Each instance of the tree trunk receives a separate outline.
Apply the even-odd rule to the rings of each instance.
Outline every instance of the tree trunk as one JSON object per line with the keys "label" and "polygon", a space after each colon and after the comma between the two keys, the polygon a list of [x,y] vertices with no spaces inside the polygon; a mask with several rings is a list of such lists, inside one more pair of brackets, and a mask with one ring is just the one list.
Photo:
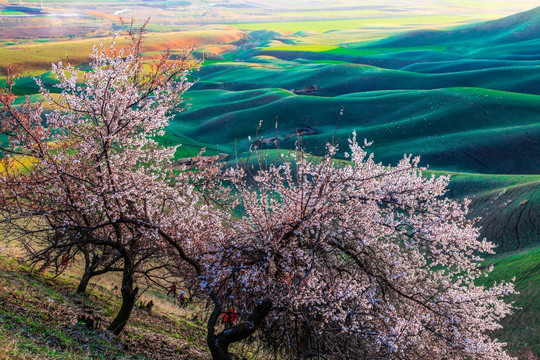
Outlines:
{"label": "tree trunk", "polygon": [[119,335],[126,325],[129,319],[137,298],[138,288],[134,286],[134,275],[135,273],[134,264],[130,256],[124,256],[124,266],[121,290],[122,298],[122,305],[116,317],[109,326],[108,330],[112,331],[115,335]]}
{"label": "tree trunk", "polygon": [[88,251],[84,251],[87,249],[83,249],[82,253],[83,252],[85,260],[85,270],[83,275],[76,291],[77,294],[85,294],[88,286],[89,282],[93,275],[93,269]]}
{"label": "tree trunk", "polygon": [[77,288],[76,293],[81,295],[85,294],[90,280],[92,277],[92,272],[89,268],[85,268],[85,271],[83,275]]}
{"label": "tree trunk", "polygon": [[216,335],[215,332],[215,326],[222,313],[222,306],[216,306],[208,321],[208,327],[207,344],[209,347],[213,360],[231,360],[232,358],[228,350],[230,344],[244,340],[253,334],[259,327],[262,323],[264,319],[270,312],[273,306],[272,302],[268,299],[265,299],[258,304],[250,315],[247,320],[221,332]]}
{"label": "tree trunk", "polygon": [[211,353],[213,360],[231,360],[230,354],[228,352],[228,345],[224,349],[218,342],[218,338],[215,334],[215,327],[218,320],[221,316],[222,312],[222,306],[215,306],[213,311],[209,318],[207,325],[207,331],[208,329],[207,338],[207,344]]}

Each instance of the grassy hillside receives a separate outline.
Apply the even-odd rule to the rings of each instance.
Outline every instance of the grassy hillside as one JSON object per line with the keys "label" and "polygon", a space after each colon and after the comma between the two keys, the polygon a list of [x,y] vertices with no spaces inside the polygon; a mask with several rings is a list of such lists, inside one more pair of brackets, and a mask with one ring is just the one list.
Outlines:
{"label": "grassy hillside", "polygon": [[482,41],[489,44],[516,43],[516,42],[537,39],[540,28],[540,7],[523,12],[500,19],[496,20],[488,21],[484,23],[466,26],[448,31],[433,31],[423,30],[392,36],[386,39],[375,42],[372,46],[378,47],[397,46],[412,46],[438,44],[450,42],[454,43],[461,42],[465,42]]}
{"label": "grassy hillside", "polygon": [[[164,291],[151,288],[146,291],[138,303],[151,301],[155,304],[151,311],[137,306],[125,330],[118,339],[103,329],[119,305],[120,295],[114,285],[119,282],[114,276],[106,275],[91,283],[88,297],[74,296],[79,270],[75,267],[71,267],[59,277],[46,273],[42,274],[35,272],[12,258],[0,257],[0,360],[44,359],[64,359],[77,360],[100,359],[131,359],[135,360],[170,359],[210,359],[204,344],[205,332],[205,312],[201,304],[192,304],[187,307],[179,307],[164,295]],[[490,278],[484,280],[486,284],[516,277],[516,288],[522,294],[514,297],[516,306],[521,308],[504,321],[504,329],[494,335],[509,343],[509,350],[524,360],[530,360],[529,351],[539,352],[537,340],[540,329],[538,325],[540,279],[537,272],[540,261],[540,248],[535,248],[525,252],[513,253],[491,258],[485,264],[495,266]],[[255,346],[242,348],[234,348],[234,352],[246,358],[266,359],[266,354],[255,351]],[[80,320],[81,316],[89,317],[98,321],[97,328],[89,328],[85,322]]]}
{"label": "grassy hillside", "polygon": [[[206,343],[206,318],[209,313],[205,302],[194,299],[187,305],[181,306],[165,295],[167,290],[138,279],[137,284],[141,290],[131,317],[124,330],[118,338],[105,329],[116,314],[121,304],[121,295],[118,287],[121,281],[121,274],[109,273],[93,279],[90,283],[86,296],[74,294],[83,271],[79,266],[84,262],[73,261],[61,274],[36,271],[23,260],[24,254],[16,242],[9,243],[4,236],[0,241],[0,360],[49,359],[85,360],[94,359],[152,360],[183,359],[211,359]],[[241,358],[267,358],[264,352],[257,347],[258,343],[253,337],[250,342],[241,346],[233,345],[231,351]],[[151,308],[147,306],[150,301],[154,304]],[[179,284],[179,290],[184,290]]]}
{"label": "grassy hillside", "polygon": [[[258,131],[261,136],[275,136],[275,122],[277,117],[279,132],[288,133],[306,125],[315,126],[322,133],[309,138],[308,145],[312,149],[335,137],[345,143],[353,129],[362,137],[375,142],[371,150],[375,152],[376,158],[385,163],[396,162],[405,152],[422,155],[425,163],[436,169],[460,171],[498,173],[531,174],[540,172],[539,154],[540,147],[536,139],[540,130],[537,118],[540,107],[537,96],[466,88],[451,88],[442,90],[416,91],[388,91],[357,93],[333,97],[299,96],[282,89],[264,89],[245,91],[208,90],[192,91],[186,95],[186,111],[177,115],[170,127],[171,132],[185,133],[190,137],[206,143],[218,144],[222,150],[244,152],[250,147],[248,136],[254,136],[256,127],[260,120],[264,120],[262,126]],[[292,140],[281,145],[285,147],[295,146]],[[496,145],[491,141],[494,137],[500,138]],[[521,157],[520,151],[527,153],[529,157]]]}
{"label": "grassy hillside", "polygon": [[[127,327],[119,338],[114,337],[111,333],[103,330],[115,314],[120,304],[120,294],[115,286],[117,279],[113,276],[102,277],[98,283],[92,283],[88,297],[77,296],[73,294],[77,284],[77,269],[70,269],[58,278],[50,274],[41,274],[32,272],[25,266],[12,259],[0,258],[0,359],[141,359],[183,359],[188,358],[207,359],[204,341],[205,328],[197,306],[186,308],[180,308],[164,296],[163,292],[150,291],[145,293],[138,303],[152,301],[156,304],[151,311],[137,306]],[[80,316],[90,317],[98,322],[97,328],[89,328]]]}
{"label": "grassy hillside", "polygon": [[514,296],[510,299],[518,309],[501,323],[505,329],[496,331],[493,335],[502,340],[508,342],[510,351],[521,352],[523,359],[535,359],[533,354],[540,355],[540,345],[538,341],[540,337],[540,248],[536,247],[525,251],[498,256],[486,261],[486,265],[494,265],[494,270],[489,277],[482,281],[488,286],[494,282],[515,278],[514,283],[519,294]]}
{"label": "grassy hillside", "polygon": [[[529,248],[537,245],[540,237],[540,181],[540,175],[508,175],[461,173],[449,173],[451,177],[448,196],[459,199],[468,198],[472,201],[470,214],[472,218],[480,218],[478,224],[482,229],[481,236],[486,238],[498,245],[496,251],[499,253],[521,248]],[[428,174],[442,175],[449,172],[429,171]]]}
{"label": "grassy hillside", "polygon": [[521,93],[540,94],[540,89],[537,85],[540,81],[540,67],[535,65],[531,66],[510,66],[432,74],[383,69],[371,66],[352,64],[333,64],[321,63],[317,64],[265,63],[222,63],[205,66],[196,75],[201,79],[194,89],[215,88],[222,84],[221,88],[233,91],[266,88],[299,89],[314,84],[320,85],[320,89],[313,95],[329,97],[351,93],[384,90],[424,90],[457,87],[472,87]]}

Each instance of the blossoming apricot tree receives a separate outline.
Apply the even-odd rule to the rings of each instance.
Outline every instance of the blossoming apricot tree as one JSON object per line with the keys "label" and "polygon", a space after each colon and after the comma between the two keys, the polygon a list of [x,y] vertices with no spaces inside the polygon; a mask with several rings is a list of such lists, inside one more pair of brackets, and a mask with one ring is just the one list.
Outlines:
{"label": "blossoming apricot tree", "polygon": [[[118,314],[108,328],[117,334],[123,329],[131,313],[139,291],[135,281],[137,273],[148,275],[150,270],[163,267],[156,252],[161,247],[157,227],[175,228],[175,224],[187,220],[191,207],[201,202],[195,193],[196,175],[172,173],[170,162],[177,147],[162,147],[154,140],[168,123],[185,90],[192,84],[185,78],[194,65],[188,62],[188,55],[171,61],[169,51],[150,63],[141,58],[144,29],[130,28],[126,47],[117,47],[114,39],[110,45],[94,47],[88,72],[83,72],[64,62],[53,64],[52,72],[59,80],[54,94],[37,78],[40,91],[53,109],[46,114],[42,104],[34,105],[28,100],[20,106],[14,106],[15,97],[8,88],[0,92],[0,130],[8,136],[8,144],[2,149],[4,170],[0,178],[0,210],[3,229],[21,240],[33,253],[45,258],[70,256],[89,248],[100,247],[108,262],[122,270],[122,304]],[[199,204],[196,211],[204,214],[204,204]],[[14,79],[8,78],[9,86]]]}
{"label": "blossoming apricot tree", "polygon": [[[357,142],[354,134],[350,142],[349,162],[336,161],[337,148],[328,144],[327,155],[318,159],[297,151],[294,158],[255,172],[249,186],[242,171],[235,169],[228,170],[245,213],[235,224],[235,235],[204,259],[208,285],[224,303],[217,303],[209,322],[209,344],[216,359],[229,359],[228,346],[261,328],[262,340],[287,357],[341,359],[508,359],[503,344],[489,337],[487,332],[500,328],[499,320],[511,312],[511,307],[501,297],[514,291],[511,283],[497,284],[490,288],[476,285],[475,280],[487,274],[479,266],[480,254],[492,253],[493,243],[478,240],[479,233],[473,222],[466,219],[468,202],[460,203],[444,198],[448,177],[424,177],[417,158],[405,157],[394,167],[377,164]],[[216,334],[217,315],[231,307],[242,315],[243,321]]]}

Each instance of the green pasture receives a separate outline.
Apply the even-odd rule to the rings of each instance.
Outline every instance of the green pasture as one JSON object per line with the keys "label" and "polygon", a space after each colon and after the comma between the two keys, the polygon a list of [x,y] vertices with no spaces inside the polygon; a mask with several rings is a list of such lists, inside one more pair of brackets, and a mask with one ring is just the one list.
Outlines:
{"label": "green pasture", "polygon": [[[344,141],[354,129],[363,137],[375,141],[373,148],[377,158],[384,162],[395,162],[405,153],[423,155],[426,163],[437,169],[461,171],[508,173],[533,173],[540,170],[540,164],[534,157],[540,150],[533,140],[540,129],[537,119],[540,103],[537,96],[467,88],[453,88],[441,90],[389,91],[377,91],[351,94],[331,97],[297,96],[284,89],[257,89],[241,91],[213,90],[190,91],[185,100],[187,111],[177,115],[170,128],[206,143],[214,143],[231,150],[236,140],[238,152],[246,151],[249,146],[248,136],[254,136],[258,122],[263,119],[263,124],[258,131],[261,136],[274,136],[276,118],[281,131],[287,131],[307,125],[318,127],[322,134],[311,137],[309,141],[318,144],[326,142],[335,134]],[[530,158],[519,155],[521,151],[529,152]],[[501,141],[497,145],[491,141],[495,137]],[[293,142],[282,147],[295,146]],[[343,117],[339,115],[343,108]]]}
{"label": "green pasture", "polygon": [[466,23],[471,21],[470,17],[455,15],[427,15],[425,16],[404,16],[373,18],[359,19],[331,20],[300,21],[286,22],[246,23],[235,23],[230,25],[242,30],[262,30],[269,29],[293,33],[301,31],[313,31],[321,33],[329,31],[334,31],[364,28],[380,27],[392,29],[394,31],[402,29],[416,28],[430,26],[438,27],[449,26],[461,23]]}
{"label": "green pasture", "polygon": [[27,15],[26,13],[18,11],[12,10],[0,10],[0,16],[8,16],[23,15]]}
{"label": "green pasture", "polygon": [[540,353],[540,345],[538,341],[540,337],[540,247],[535,247],[531,249],[495,256],[484,263],[488,265],[493,265],[494,269],[487,278],[480,278],[478,283],[489,285],[503,280],[510,281],[515,277],[514,284],[519,294],[511,296],[509,301],[513,301],[517,308],[512,315],[503,320],[502,324],[504,328],[495,332],[495,336],[501,340],[506,341],[510,350],[517,352],[529,349],[536,354]]}
{"label": "green pasture", "polygon": [[386,69],[360,64],[353,64],[332,60],[328,63],[322,58],[314,64],[310,61],[300,62],[276,60],[272,62],[270,57],[263,63],[242,62],[232,63],[217,63],[205,66],[196,75],[201,79],[194,89],[222,89],[232,91],[239,91],[270,88],[299,89],[316,84],[321,87],[314,95],[328,97],[363,92],[389,90],[424,90],[459,87],[468,87],[497,90],[506,92],[540,94],[540,88],[536,85],[540,79],[540,67],[536,66],[497,67],[484,69],[457,71],[450,73],[423,73]]}
{"label": "green pasture", "polygon": [[322,45],[293,45],[291,46],[271,46],[260,48],[266,51],[276,51],[299,52],[306,52],[321,53],[341,55],[352,56],[367,56],[388,53],[395,53],[409,51],[429,50],[442,51],[446,50],[449,47],[445,45],[433,45],[413,47],[389,48],[377,49],[379,48],[352,48],[340,46]]}

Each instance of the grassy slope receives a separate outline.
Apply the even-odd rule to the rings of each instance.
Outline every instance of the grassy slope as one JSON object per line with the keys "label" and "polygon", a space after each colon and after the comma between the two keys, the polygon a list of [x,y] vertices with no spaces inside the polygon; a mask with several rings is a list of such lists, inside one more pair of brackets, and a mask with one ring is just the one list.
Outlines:
{"label": "grassy slope", "polygon": [[[540,344],[538,340],[540,337],[540,247],[527,250],[515,253],[506,254],[494,257],[485,262],[487,265],[494,264],[494,270],[487,279],[483,279],[484,284],[489,285],[496,281],[507,280],[511,279],[515,277],[515,286],[520,295],[515,295],[509,300],[514,301],[514,305],[518,308],[515,313],[503,321],[504,329],[497,331],[494,335],[501,340],[506,341],[509,345],[509,349],[517,352],[521,351],[524,355],[528,352],[524,349],[530,349],[535,354],[540,354]],[[534,359],[532,356],[527,359]]]}
{"label": "grassy slope", "polygon": [[[497,252],[511,252],[519,248],[528,248],[532,246],[537,246],[540,233],[540,175],[508,175],[461,173],[449,173],[451,177],[448,195],[453,198],[460,199],[467,197],[472,201],[471,208],[471,218],[481,218],[478,225],[482,227],[482,235],[498,245]],[[434,171],[428,171],[434,175],[447,174],[449,172]]]}
{"label": "grassy slope", "polygon": [[540,7],[527,11],[518,13],[501,19],[489,21],[483,23],[466,26],[447,31],[422,30],[391,36],[385,39],[374,42],[371,46],[378,47],[409,46],[413,46],[437,44],[452,42],[453,43],[481,41],[493,44],[516,43],[516,42],[536,39],[540,23]]}
{"label": "grassy slope", "polygon": [[358,92],[386,90],[422,90],[455,87],[472,87],[522,93],[540,94],[540,90],[537,85],[540,81],[540,66],[511,66],[436,74],[419,73],[408,71],[389,70],[370,66],[354,64],[334,64],[330,63],[304,64],[276,61],[273,65],[267,57],[265,63],[223,63],[205,66],[198,74],[200,81],[194,89],[212,88],[221,85],[225,89],[233,91],[266,88],[298,89],[314,84],[320,85],[321,89],[314,94],[320,96],[334,96]]}
{"label": "grassy slope", "polygon": [[[136,307],[124,333],[118,338],[103,330],[89,329],[82,323],[77,321],[78,315],[89,315],[101,321],[101,328],[109,321],[119,305],[119,295],[113,285],[119,281],[115,276],[101,277],[98,283],[92,281],[88,297],[73,296],[79,271],[72,267],[58,277],[32,272],[12,258],[0,257],[0,360],[47,359],[69,359],[76,360],[99,359],[208,359],[204,344],[204,313],[198,305],[180,308],[173,304],[161,292],[147,291],[142,300],[146,302],[152,300],[155,304],[152,312]],[[527,251],[498,255],[487,260],[486,265],[494,264],[494,270],[490,277],[481,281],[488,285],[495,281],[508,280],[516,276],[516,288],[522,295],[512,297],[519,309],[510,317],[504,320],[505,330],[497,332],[495,336],[509,343],[509,350],[515,353],[522,353],[521,359],[531,360],[524,348],[539,353],[537,338],[540,332],[539,320],[540,306],[538,299],[540,284],[540,248],[534,248]],[[243,354],[247,357],[254,355],[247,350]],[[258,358],[265,358],[264,354],[258,354]],[[242,351],[236,347],[235,352]]]}
{"label": "grassy slope", "polygon": [[91,285],[88,297],[75,296],[73,293],[76,287],[78,271],[72,269],[56,278],[49,274],[41,275],[30,272],[28,268],[12,259],[0,258],[0,359],[144,359],[177,359],[192,358],[203,359],[208,358],[204,342],[204,323],[196,305],[185,309],[174,305],[160,292],[148,292],[141,298],[145,302],[152,300],[155,304],[151,313],[137,306],[126,329],[118,339],[103,330],[88,329],[83,323],[77,321],[79,315],[88,315],[100,320],[100,328],[104,327],[112,318],[119,306],[120,298],[118,291],[113,289],[117,279],[113,276],[102,277],[98,284]]}

